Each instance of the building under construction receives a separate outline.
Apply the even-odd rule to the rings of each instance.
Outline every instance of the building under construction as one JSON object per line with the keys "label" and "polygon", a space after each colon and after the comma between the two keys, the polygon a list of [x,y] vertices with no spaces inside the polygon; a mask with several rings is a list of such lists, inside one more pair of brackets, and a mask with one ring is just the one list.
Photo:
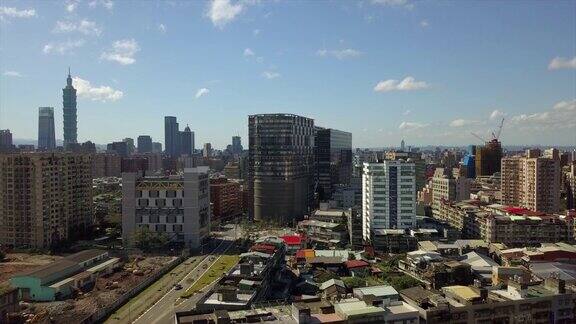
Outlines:
{"label": "building under construction", "polygon": [[504,119],[502,119],[496,133],[492,132],[492,139],[488,141],[484,140],[479,136],[473,133],[474,136],[484,141],[486,145],[476,148],[475,163],[475,177],[484,176],[492,176],[493,174],[501,171],[501,160],[503,156],[501,143],[499,140],[501,132],[503,127]]}
{"label": "building under construction", "polygon": [[497,139],[493,139],[493,140],[486,142],[484,146],[477,147],[476,151],[475,162],[475,170],[476,176],[491,176],[495,173],[501,171],[501,160],[503,155],[502,150],[501,142]]}

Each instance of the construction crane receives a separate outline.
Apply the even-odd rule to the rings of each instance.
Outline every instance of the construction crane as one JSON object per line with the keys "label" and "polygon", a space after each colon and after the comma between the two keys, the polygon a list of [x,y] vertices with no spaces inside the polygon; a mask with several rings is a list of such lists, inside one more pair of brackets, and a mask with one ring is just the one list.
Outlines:
{"label": "construction crane", "polygon": [[[504,122],[504,118],[503,117],[495,133],[493,130],[491,133],[492,137],[491,142],[495,142],[499,140],[503,126]],[[476,134],[471,132],[472,135],[480,140],[484,143],[486,143],[490,141],[488,141],[480,136]]]}
{"label": "construction crane", "polygon": [[477,138],[483,143],[487,142],[485,139],[478,135],[472,132],[471,133],[472,135]]}
{"label": "construction crane", "polygon": [[503,126],[504,122],[504,118],[502,118],[501,122],[498,128],[498,130],[496,134],[495,139],[498,140],[501,134],[501,133]]}

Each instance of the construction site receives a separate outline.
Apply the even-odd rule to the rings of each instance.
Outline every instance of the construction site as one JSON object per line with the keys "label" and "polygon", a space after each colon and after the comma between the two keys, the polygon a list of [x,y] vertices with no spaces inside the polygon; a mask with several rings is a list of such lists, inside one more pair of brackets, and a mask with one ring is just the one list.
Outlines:
{"label": "construction site", "polygon": [[[136,289],[142,286],[158,275],[166,266],[174,261],[177,257],[161,256],[144,257],[135,255],[129,257],[126,262],[119,261],[111,271],[99,273],[90,284],[78,289],[73,289],[69,296],[51,301],[39,301],[29,297],[27,301],[20,302],[20,312],[10,319],[15,322],[24,323],[80,323],[87,319],[93,319],[95,315],[100,313],[104,310],[112,307]],[[30,276],[54,267],[61,268],[56,265],[65,261],[67,257],[44,255],[14,254],[8,254],[5,262],[0,263],[0,283],[15,277]],[[74,278],[87,271],[84,271],[69,278]]]}

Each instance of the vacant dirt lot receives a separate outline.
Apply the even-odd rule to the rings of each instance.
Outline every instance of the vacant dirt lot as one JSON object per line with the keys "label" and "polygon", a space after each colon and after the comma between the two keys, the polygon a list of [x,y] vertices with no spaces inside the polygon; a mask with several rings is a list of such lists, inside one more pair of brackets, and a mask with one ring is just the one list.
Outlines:
{"label": "vacant dirt lot", "polygon": [[44,303],[31,303],[28,312],[38,314],[43,313],[47,313],[54,323],[70,324],[87,317],[94,313],[98,310],[111,304],[115,301],[122,295],[159,270],[173,259],[173,257],[148,257],[144,259],[140,258],[135,262],[133,257],[122,269],[106,277],[101,277],[97,279],[95,287],[90,291],[78,294],[76,298],[63,301]]}

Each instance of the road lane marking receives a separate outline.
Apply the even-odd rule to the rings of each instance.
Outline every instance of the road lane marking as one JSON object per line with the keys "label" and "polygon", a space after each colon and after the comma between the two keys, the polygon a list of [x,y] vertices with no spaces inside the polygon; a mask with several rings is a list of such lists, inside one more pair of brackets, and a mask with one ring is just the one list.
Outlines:
{"label": "road lane marking", "polygon": [[[168,290],[166,294],[165,294],[149,308],[133,321],[130,323],[134,323],[136,322],[146,314],[159,303],[167,296],[173,291],[174,287],[173,287]],[[204,259],[183,278],[179,283],[183,282],[186,278],[200,266],[204,261],[208,259],[207,255]],[[219,246],[212,250],[211,253],[218,249],[224,242],[225,241],[222,241]]]}

